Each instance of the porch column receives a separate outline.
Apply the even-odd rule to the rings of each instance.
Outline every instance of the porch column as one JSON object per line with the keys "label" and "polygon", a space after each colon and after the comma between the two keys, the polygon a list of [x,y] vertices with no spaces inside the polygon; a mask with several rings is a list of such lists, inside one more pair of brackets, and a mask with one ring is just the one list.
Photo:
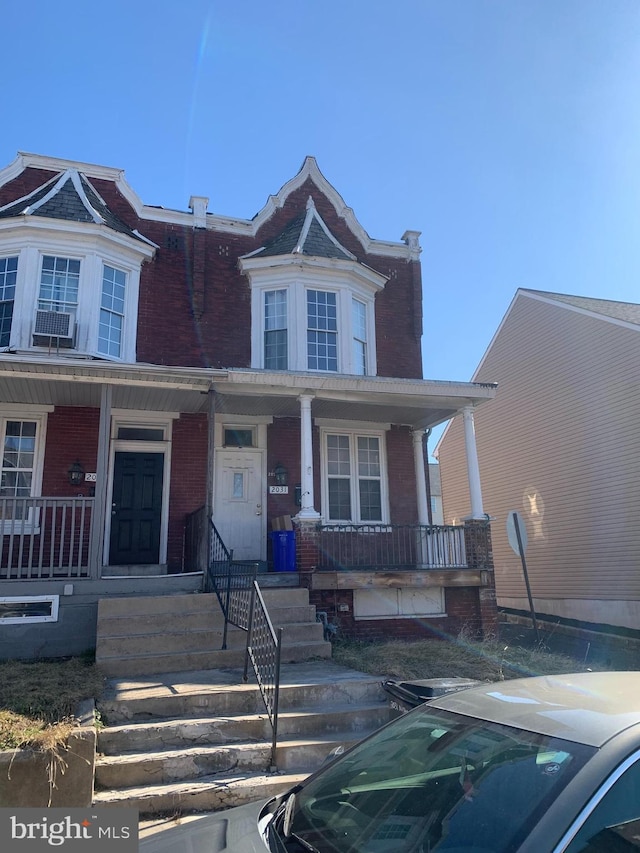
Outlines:
{"label": "porch column", "polygon": [[96,483],[90,542],[90,573],[92,577],[100,577],[104,559],[104,542],[107,511],[107,492],[112,396],[112,385],[101,385],[101,397],[96,470]]}
{"label": "porch column", "polygon": [[317,520],[320,516],[314,507],[313,447],[312,440],[312,426],[311,409],[312,395],[302,395],[298,398],[300,402],[301,438],[301,507],[296,517],[301,520]]}
{"label": "porch column", "polygon": [[465,446],[467,462],[467,467],[471,506],[471,513],[470,517],[473,519],[485,519],[482,499],[479,467],[475,434],[473,410],[473,406],[466,406],[463,410],[463,415]]}
{"label": "porch column", "polygon": [[418,511],[418,520],[421,525],[430,525],[428,506],[428,500],[426,483],[425,466],[423,437],[424,430],[413,430],[412,433],[417,497]]}

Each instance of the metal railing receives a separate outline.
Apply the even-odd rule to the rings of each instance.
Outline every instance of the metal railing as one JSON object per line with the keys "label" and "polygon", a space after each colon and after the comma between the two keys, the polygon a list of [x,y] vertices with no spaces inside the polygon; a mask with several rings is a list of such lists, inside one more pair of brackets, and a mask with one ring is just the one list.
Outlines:
{"label": "metal railing", "polygon": [[351,570],[356,569],[387,570],[467,568],[465,548],[464,526],[393,525],[368,523],[364,524],[326,524],[319,526],[318,544],[319,556],[318,569]]}
{"label": "metal railing", "polygon": [[270,769],[276,770],[276,757],[281,656],[283,628],[275,630],[269,617],[267,608],[257,582],[254,579],[252,591],[252,602],[246,655],[245,660],[244,681],[248,681],[248,664],[251,662],[272,729],[272,738],[270,760]]}
{"label": "metal railing", "polygon": [[216,593],[224,618],[224,627],[222,649],[227,649],[228,626],[232,625],[247,633],[243,679],[248,682],[249,663],[251,663],[272,729],[270,765],[274,769],[277,736],[282,629],[275,631],[257,582],[257,562],[233,562],[231,553],[226,547],[215,526],[211,520],[210,529],[209,561],[205,577],[205,590]]}
{"label": "metal railing", "polygon": [[77,498],[47,497],[1,497],[0,502],[0,579],[36,580],[41,579],[90,577],[89,558],[94,499],[85,497]]}

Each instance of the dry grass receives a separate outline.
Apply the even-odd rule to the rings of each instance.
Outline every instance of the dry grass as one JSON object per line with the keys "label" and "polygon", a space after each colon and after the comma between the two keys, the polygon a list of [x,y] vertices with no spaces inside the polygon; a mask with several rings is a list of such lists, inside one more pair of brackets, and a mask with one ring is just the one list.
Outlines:
{"label": "dry grass", "polygon": [[76,724],[72,716],[81,700],[99,697],[103,689],[104,679],[92,661],[87,658],[77,658],[28,661],[12,660],[0,661],[0,749],[10,749],[29,746],[38,749],[51,750],[64,741]]}
{"label": "dry grass", "polygon": [[493,681],[523,676],[572,672],[587,670],[586,666],[565,655],[552,654],[541,649],[528,649],[493,641],[476,642],[461,638],[450,640],[429,640],[413,642],[394,641],[369,643],[342,641],[334,645],[333,657],[336,662],[363,671],[395,679],[406,680],[459,676],[484,681]]}

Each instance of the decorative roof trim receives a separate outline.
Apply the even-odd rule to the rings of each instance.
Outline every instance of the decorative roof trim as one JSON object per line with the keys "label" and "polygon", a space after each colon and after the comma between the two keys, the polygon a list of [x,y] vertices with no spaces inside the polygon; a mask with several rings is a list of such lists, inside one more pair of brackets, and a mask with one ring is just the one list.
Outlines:
{"label": "decorative roof trim", "polygon": [[[319,170],[315,157],[307,156],[299,172],[284,185],[277,194],[269,196],[265,205],[253,219],[248,220],[210,213],[205,216],[207,229],[242,235],[253,236],[275,211],[282,207],[291,193],[297,189],[309,178],[328,199],[362,245],[366,253],[412,261],[418,260],[421,249],[418,242],[420,231],[406,231],[401,242],[377,240],[371,238],[357,220],[353,211]],[[0,186],[19,176],[25,168],[35,168],[59,173],[71,169],[76,169],[86,177],[112,181],[140,218],[190,227],[194,227],[194,213],[146,205],[127,182],[122,169],[22,152],[18,153],[17,159],[0,171]]]}

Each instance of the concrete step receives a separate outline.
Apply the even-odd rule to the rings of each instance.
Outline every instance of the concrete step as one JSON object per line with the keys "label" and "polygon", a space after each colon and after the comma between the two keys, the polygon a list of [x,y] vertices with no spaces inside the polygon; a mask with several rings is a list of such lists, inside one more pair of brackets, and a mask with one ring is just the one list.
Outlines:
{"label": "concrete step", "polygon": [[[142,676],[157,673],[184,671],[210,668],[239,667],[244,665],[244,649],[230,649],[223,650],[187,651],[169,654],[137,654],[132,648],[129,654],[109,657],[96,653],[96,662],[107,677],[128,676]],[[324,641],[315,643],[299,643],[291,646],[283,645],[281,661],[285,663],[301,662],[314,659],[327,659],[331,657],[331,644]]]}
{"label": "concrete step", "polygon": [[[242,669],[227,669],[184,672],[167,672],[158,677],[128,679],[116,678],[108,684],[98,705],[102,718],[111,726],[137,722],[146,722],[153,718],[160,720],[226,716],[263,713],[264,705],[260,692],[254,680],[243,684]],[[340,667],[328,661],[282,665],[279,706],[282,713],[297,709],[347,706],[353,703],[372,704],[389,700],[378,678]]]}
{"label": "concrete step", "polygon": [[161,595],[139,596],[107,597],[99,600],[98,615],[98,630],[101,623],[101,617],[114,616],[138,616],[146,614],[171,614],[178,611],[191,612],[201,610],[214,612],[220,610],[216,595],[209,593],[185,593],[176,595]]}
{"label": "concrete step", "polygon": [[[271,726],[263,707],[261,713],[229,716],[215,716],[161,720],[112,726],[101,730],[98,736],[98,751],[107,756],[122,755],[129,752],[140,752],[146,749],[160,750],[171,747],[238,743],[244,740],[256,742],[271,738]],[[325,735],[343,732],[360,732],[374,729],[388,721],[388,705],[385,701],[374,704],[354,703],[333,708],[325,707],[321,710],[302,708],[279,713],[278,732],[280,736],[307,736],[311,734]]]}
{"label": "concrete step", "polygon": [[337,745],[348,747],[389,720],[388,701],[379,679],[323,661],[282,666],[278,740],[275,759],[277,774],[264,774],[271,762],[271,728],[256,684],[243,684],[240,670],[228,670],[168,673],[137,680],[115,679],[108,684],[98,707],[107,726],[99,731],[96,785],[95,805],[129,806],[139,809],[141,815],[222,809],[281,793],[318,768]]}
{"label": "concrete step", "polygon": [[144,786],[97,792],[94,796],[94,806],[130,807],[138,809],[140,815],[151,815],[167,813],[183,813],[222,810],[261,799],[267,799],[285,791],[302,781],[308,774],[276,773],[271,774],[255,773],[240,773],[222,774],[192,781],[187,784],[183,782],[152,786]]}
{"label": "concrete step", "polygon": [[[152,752],[97,757],[95,769],[95,783],[99,789],[119,789],[136,786],[155,785],[189,780],[220,773],[241,772],[265,772],[271,764],[271,740],[253,742],[232,743],[223,745],[203,744],[196,746],[168,749]],[[311,736],[304,738],[279,737],[276,752],[276,766],[280,772],[296,772],[309,774],[322,765],[332,751],[338,746],[349,747],[360,739],[352,730],[330,736]]]}

